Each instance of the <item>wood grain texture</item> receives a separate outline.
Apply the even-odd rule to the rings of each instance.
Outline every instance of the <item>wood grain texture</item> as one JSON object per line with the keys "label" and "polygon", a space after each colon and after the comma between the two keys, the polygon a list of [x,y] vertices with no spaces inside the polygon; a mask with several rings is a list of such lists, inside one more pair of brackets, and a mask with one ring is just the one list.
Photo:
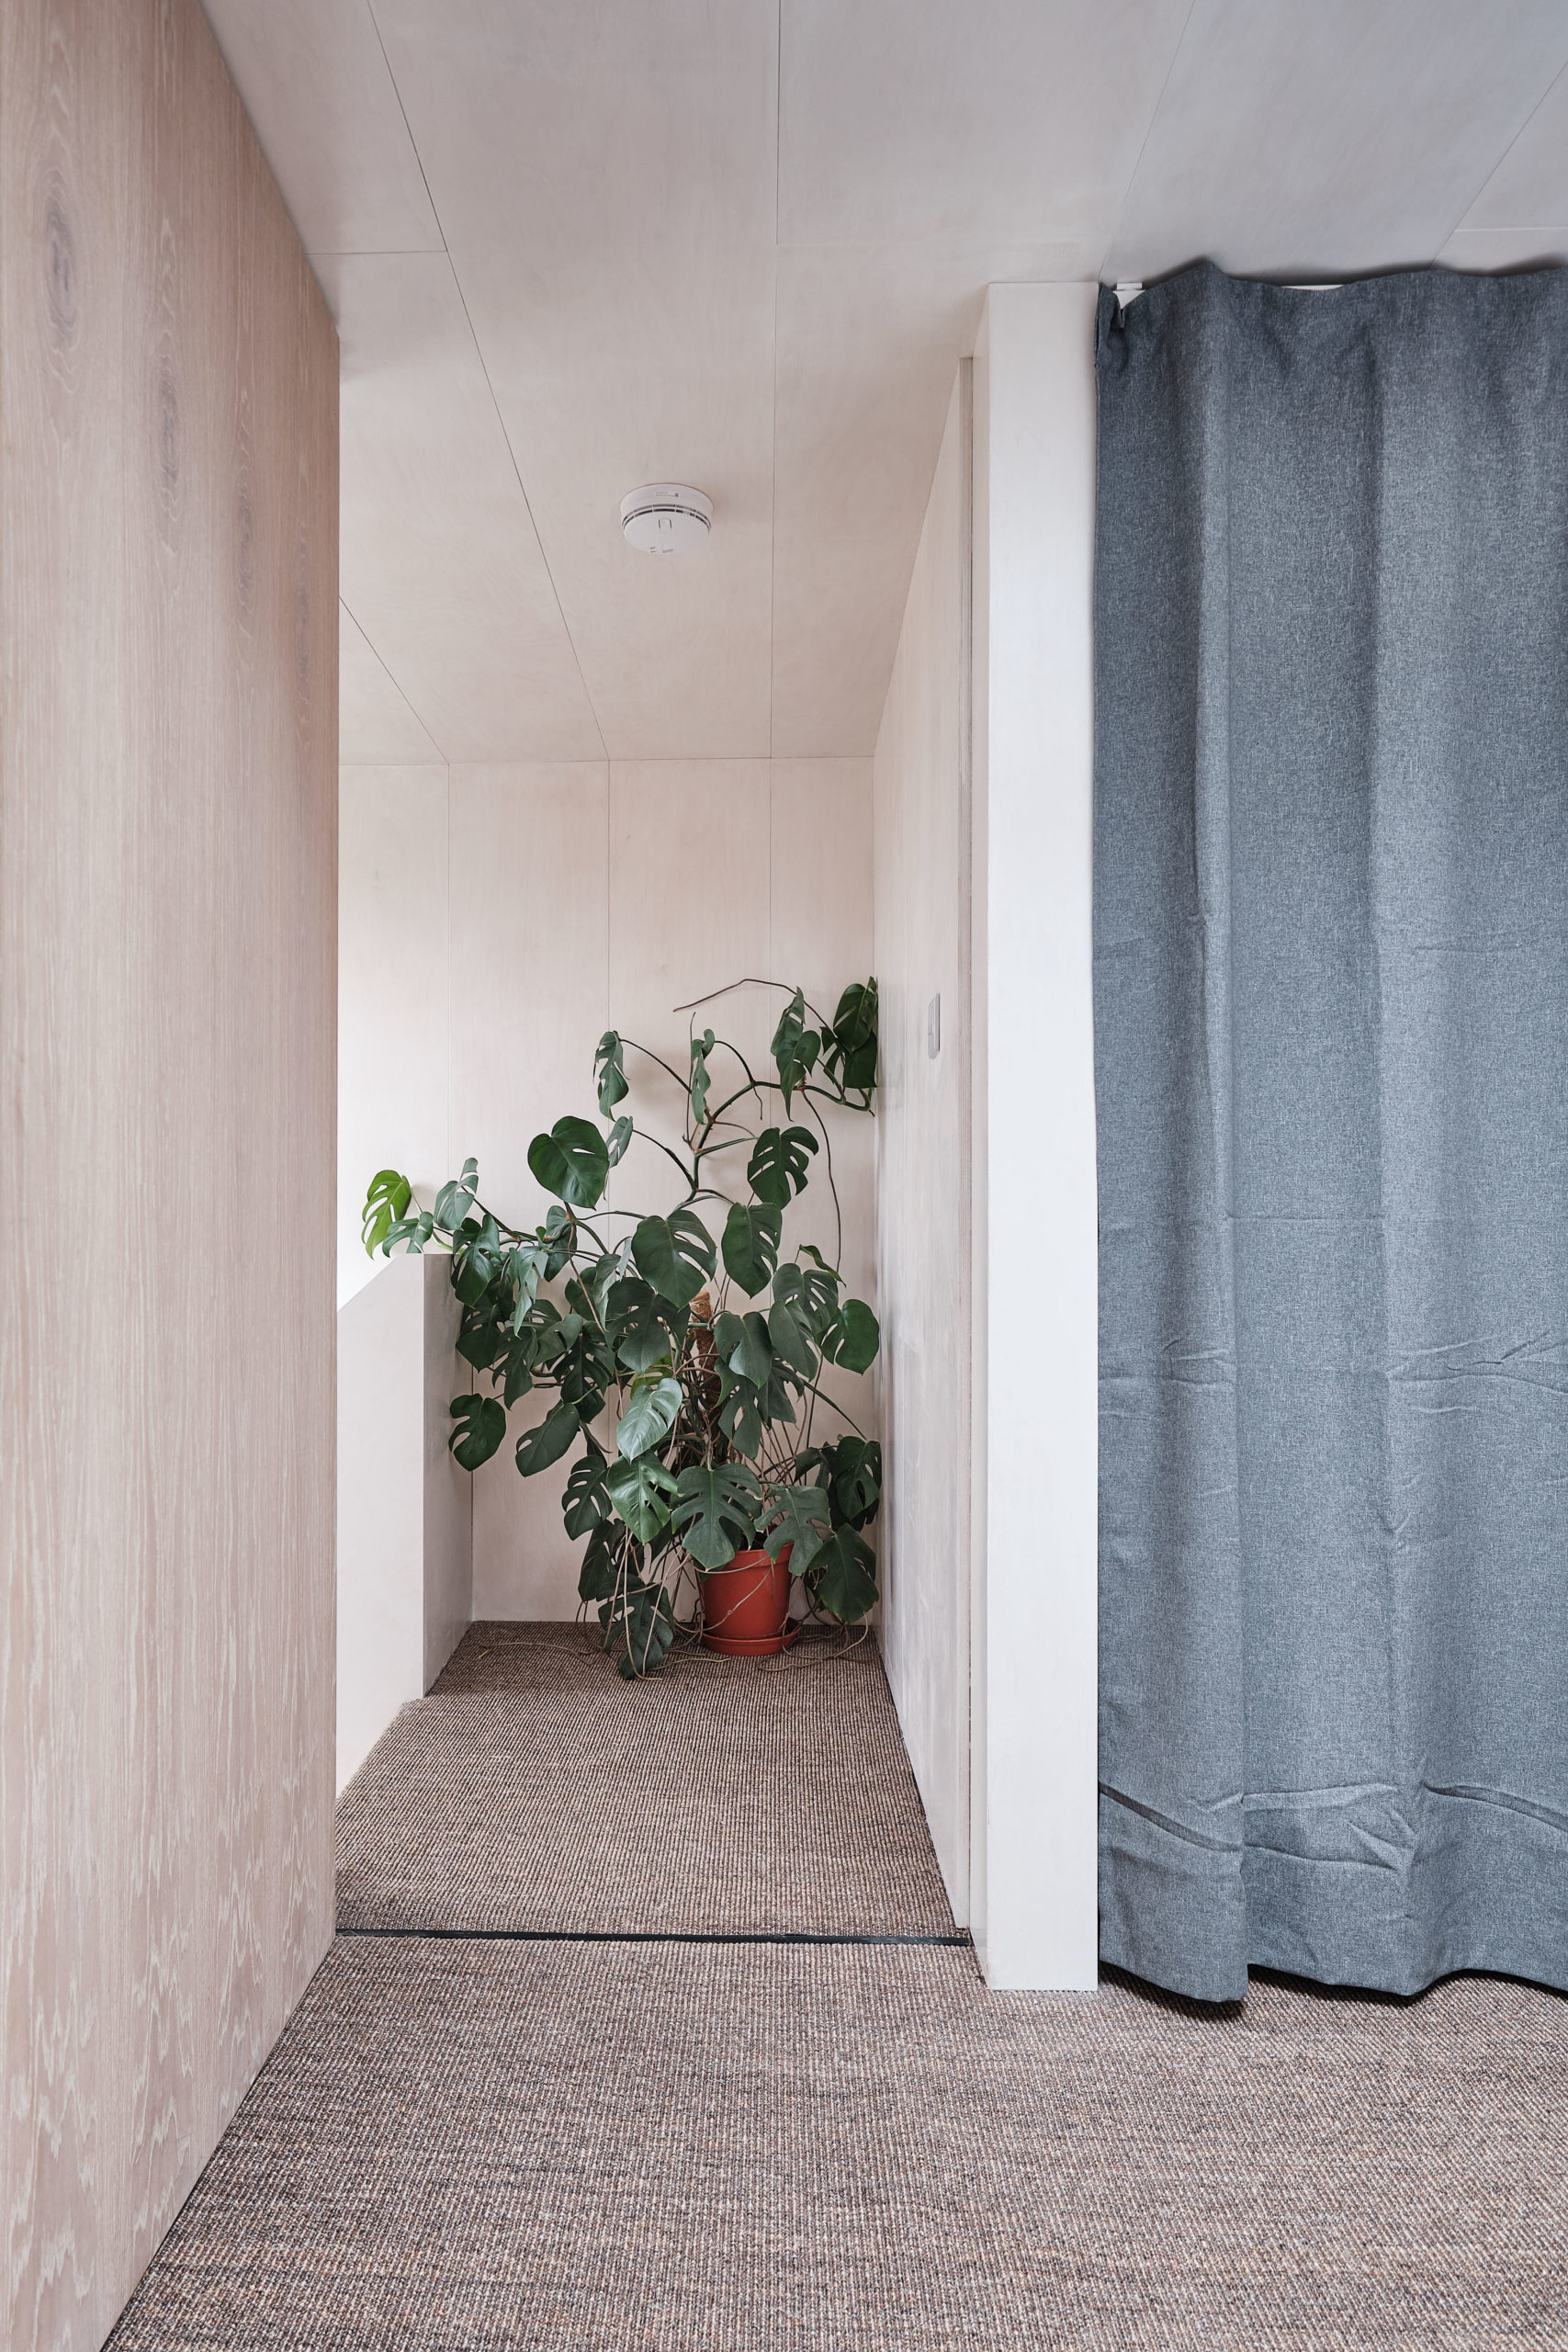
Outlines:
{"label": "wood grain texture", "polygon": [[323,1953],[332,1925],[333,1252],[337,354],[331,322],[196,0],[9,0],[0,15],[0,1178],[9,1262],[0,1340],[0,1502],[6,1556],[0,1640],[0,1973],[5,2075],[0,2142],[0,2336],[16,2348],[98,2345]]}

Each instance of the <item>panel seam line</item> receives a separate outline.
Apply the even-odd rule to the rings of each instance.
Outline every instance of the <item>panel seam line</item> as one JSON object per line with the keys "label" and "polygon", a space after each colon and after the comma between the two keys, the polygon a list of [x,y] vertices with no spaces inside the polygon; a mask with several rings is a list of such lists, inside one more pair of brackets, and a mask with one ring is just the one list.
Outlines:
{"label": "panel seam line", "polygon": [[966,1933],[866,1933],[799,1930],[794,1931],[561,1929],[423,1925],[355,1925],[337,1928],[338,1938],[468,1941],[500,1941],[574,1944],[889,1947],[969,1948],[973,1939]]}

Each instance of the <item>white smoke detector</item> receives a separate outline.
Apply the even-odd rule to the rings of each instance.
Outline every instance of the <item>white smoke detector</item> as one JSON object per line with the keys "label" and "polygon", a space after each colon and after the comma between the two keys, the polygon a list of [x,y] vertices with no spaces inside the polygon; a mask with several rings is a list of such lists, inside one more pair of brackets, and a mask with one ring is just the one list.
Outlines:
{"label": "white smoke detector", "polygon": [[692,551],[706,543],[712,522],[712,502],[701,492],[685,485],[657,482],[629,492],[621,503],[622,529],[628,545],[656,556]]}

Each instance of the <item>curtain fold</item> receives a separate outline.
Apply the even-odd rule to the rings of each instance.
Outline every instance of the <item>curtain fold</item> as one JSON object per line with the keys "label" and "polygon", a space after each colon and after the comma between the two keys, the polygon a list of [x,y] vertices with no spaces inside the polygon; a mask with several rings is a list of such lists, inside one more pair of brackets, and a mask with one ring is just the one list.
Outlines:
{"label": "curtain fold", "polygon": [[1197,1998],[1240,1997],[1250,1964],[1408,1994],[1461,1967],[1568,1984],[1568,271],[1490,279],[1418,271],[1316,293],[1233,280],[1203,264],[1100,316],[1096,663],[1095,966],[1100,1215],[1101,1945],[1105,1959]]}

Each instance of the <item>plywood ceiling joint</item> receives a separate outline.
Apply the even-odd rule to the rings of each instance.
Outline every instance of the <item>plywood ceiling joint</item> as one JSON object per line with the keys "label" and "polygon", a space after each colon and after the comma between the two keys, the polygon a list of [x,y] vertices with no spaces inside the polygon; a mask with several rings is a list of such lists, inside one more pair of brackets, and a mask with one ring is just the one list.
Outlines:
{"label": "plywood ceiling joint", "polygon": [[[1480,185],[1472,193],[1463,209],[1450,225],[1438,250],[1461,230],[1527,135],[1531,126],[1568,77],[1567,62],[1543,92]],[[1559,223],[1528,221],[1492,225],[1548,233]]]}
{"label": "plywood ceiling joint", "polygon": [[[380,673],[385,665],[455,758],[687,757],[868,753],[874,741],[947,401],[990,282],[1156,280],[1201,254],[1240,275],[1320,281],[1437,261],[1493,271],[1568,255],[1568,14],[1534,0],[1488,5],[1262,0],[990,0],[965,17],[946,0],[791,0],[788,61],[781,1],[723,9],[702,0],[649,11],[646,0],[206,0],[311,244],[344,337],[344,582],[378,636],[380,665],[360,646],[367,742],[415,738]],[[719,499],[722,532],[705,558],[651,578],[625,557],[613,512],[627,483],[671,469]],[[774,73],[773,211],[768,213],[766,75]]]}
{"label": "plywood ceiling joint", "polygon": [[[340,605],[386,677],[393,692],[436,752],[441,762],[450,764],[450,755],[446,748],[438,739],[434,729],[416,708],[367,629],[346,600],[339,594]],[[358,763],[352,761],[344,763],[340,754],[340,763]],[[386,764],[384,761],[378,760],[375,764]]]}
{"label": "plywood ceiling joint", "polygon": [[599,741],[601,755],[609,758],[604,731],[548,557],[537,526],[515,448],[497,399],[486,357],[474,324],[467,296],[461,282],[408,113],[376,13],[374,0],[365,0],[381,50],[437,227],[458,298],[528,520],[539,549],[540,558]]}
{"label": "plywood ceiling joint", "polygon": [[1097,276],[1103,279],[1109,257],[1116,252],[1128,203],[1190,26],[1199,0],[1190,0],[1180,31],[1172,48],[1157,96],[1146,119],[1138,152],[1125,183],[1114,223],[1097,268]]}

